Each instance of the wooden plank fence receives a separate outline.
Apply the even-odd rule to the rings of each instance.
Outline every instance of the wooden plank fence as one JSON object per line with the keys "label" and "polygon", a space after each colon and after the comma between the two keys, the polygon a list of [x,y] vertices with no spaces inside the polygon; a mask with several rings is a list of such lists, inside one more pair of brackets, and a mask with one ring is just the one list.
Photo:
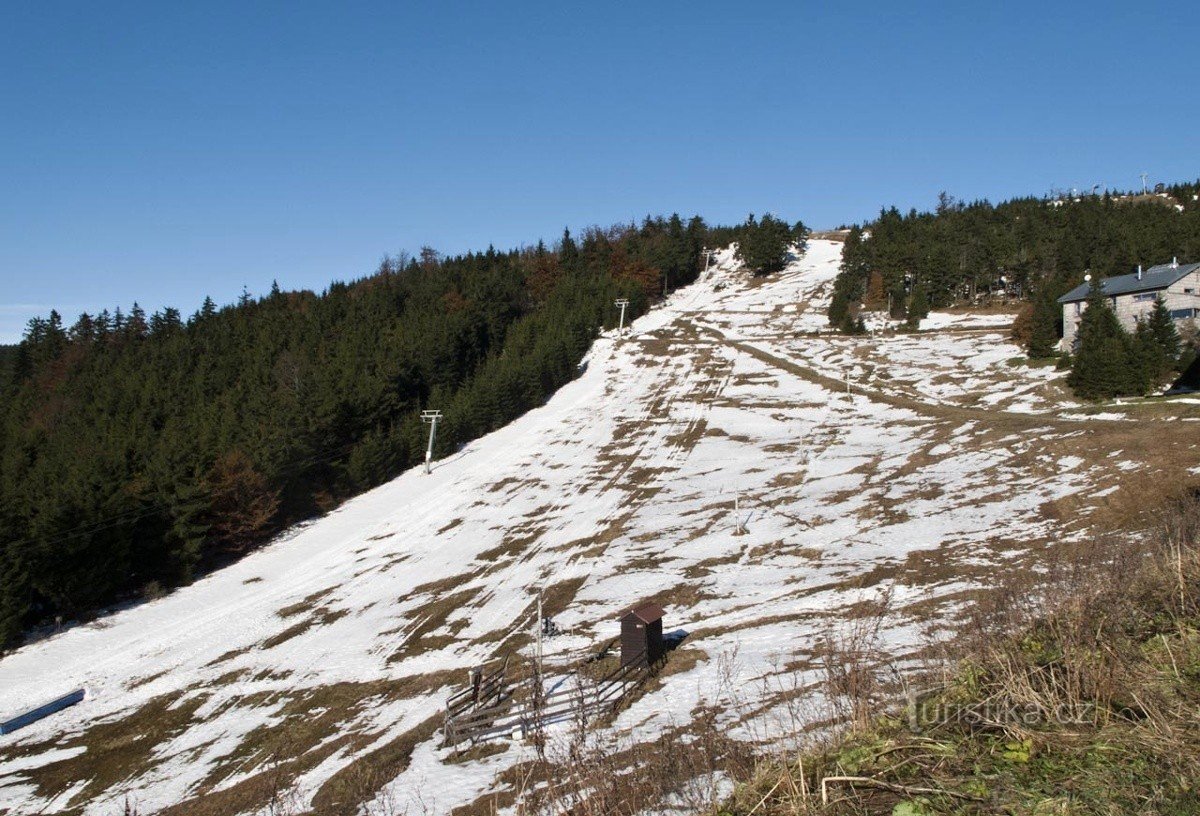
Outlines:
{"label": "wooden plank fence", "polygon": [[[468,741],[473,743],[501,736],[532,734],[550,724],[573,721],[582,725],[593,717],[614,711],[632,691],[665,661],[665,655],[652,665],[638,659],[620,666],[598,680],[588,680],[576,670],[567,675],[539,700],[519,699],[519,689],[509,682],[506,673],[508,661],[489,674],[473,673],[472,686],[451,696],[447,702],[443,730],[444,744],[449,746]],[[478,696],[473,691],[477,682],[480,690]]]}
{"label": "wooden plank fence", "polygon": [[508,689],[507,674],[509,659],[507,656],[498,668],[486,674],[480,669],[473,670],[471,674],[471,684],[465,689],[451,696],[447,701],[446,707],[448,718],[477,709],[492,707],[502,702]]}

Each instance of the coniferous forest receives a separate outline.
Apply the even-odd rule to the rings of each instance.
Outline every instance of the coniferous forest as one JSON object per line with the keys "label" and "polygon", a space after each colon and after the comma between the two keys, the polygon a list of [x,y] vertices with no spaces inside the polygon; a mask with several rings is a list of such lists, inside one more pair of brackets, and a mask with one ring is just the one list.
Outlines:
{"label": "coniferous forest", "polygon": [[[1165,186],[1155,194],[1113,193],[1020,198],[994,205],[987,201],[965,203],[943,193],[934,211],[901,213],[895,208],[883,210],[876,220],[850,228],[829,312],[830,324],[850,334],[863,330],[859,311],[889,309],[893,318],[910,318],[928,309],[978,303],[997,296],[1026,303],[1013,332],[1032,358],[1054,357],[1062,330],[1062,311],[1056,299],[1082,282],[1086,271],[1097,280],[1172,261],[1200,261],[1200,181]],[[1195,338],[1173,339],[1164,326],[1147,327],[1138,337],[1096,314],[1081,338],[1097,334],[1114,349],[1120,346],[1119,377],[1110,370],[1099,378],[1089,369],[1095,348],[1083,353],[1085,372],[1075,371],[1071,381],[1080,395],[1089,398],[1144,393],[1193,360]],[[1173,357],[1164,365],[1162,355]]]}
{"label": "coniferous forest", "polygon": [[[665,292],[694,280],[712,233],[700,218],[670,217],[606,229],[591,228],[576,240],[566,231],[557,245],[442,257],[428,248],[415,258],[387,258],[366,278],[332,285],[324,292],[273,290],[218,309],[210,298],[190,317],[170,308],[148,315],[139,306],[82,316],[68,326],[57,313],[31,321],[23,343],[0,349],[0,645],[14,643],[30,625],[77,617],[118,600],[157,593],[244,552],[290,524],[330,509],[346,498],[385,481],[423,459],[426,436],[418,412],[429,407],[444,411],[436,448],[440,456],[543,403],[554,390],[577,375],[581,358],[601,328],[616,325],[615,297],[629,298],[631,320]],[[748,229],[722,229],[723,238]]]}

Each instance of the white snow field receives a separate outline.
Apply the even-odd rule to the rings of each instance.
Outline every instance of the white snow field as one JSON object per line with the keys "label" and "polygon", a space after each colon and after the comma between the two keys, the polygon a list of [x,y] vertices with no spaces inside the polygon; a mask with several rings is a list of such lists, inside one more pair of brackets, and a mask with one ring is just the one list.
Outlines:
{"label": "white snow field", "polygon": [[[668,723],[686,724],[702,703],[727,708],[730,685],[750,693],[785,667],[801,685],[816,682],[818,641],[854,606],[890,588],[895,608],[884,638],[898,661],[922,646],[927,628],[949,626],[953,608],[1003,570],[1034,569],[1048,546],[1086,533],[1092,509],[1105,507],[1119,484],[1169,467],[1150,447],[1122,438],[1120,455],[1107,456],[1111,434],[1137,423],[1065,421],[1054,412],[1068,399],[1051,372],[1004,363],[1020,353],[998,329],[855,338],[819,334],[841,246],[814,241],[778,275],[751,279],[725,250],[708,275],[634,323],[627,335],[598,337],[582,375],[538,409],[436,464],[430,476],[416,468],[189,587],[27,646],[0,661],[0,718],[82,685],[90,690],[85,702],[0,740],[0,813],[119,813],[126,796],[144,813],[264,813],[283,789],[298,811],[351,812],[388,797],[399,812],[448,813],[511,785],[497,776],[530,754],[530,747],[507,741],[475,759],[450,761],[437,730],[439,705],[473,667],[529,645],[537,589],[564,634],[546,642],[551,657],[579,656],[617,635],[616,613],[640,599],[656,599],[666,608],[665,629],[689,631],[657,685],[620,714],[610,728],[650,740]],[[1184,433],[1172,446],[1196,462],[1195,441]],[[734,536],[736,494],[746,533]],[[758,720],[770,722],[769,699]]]}

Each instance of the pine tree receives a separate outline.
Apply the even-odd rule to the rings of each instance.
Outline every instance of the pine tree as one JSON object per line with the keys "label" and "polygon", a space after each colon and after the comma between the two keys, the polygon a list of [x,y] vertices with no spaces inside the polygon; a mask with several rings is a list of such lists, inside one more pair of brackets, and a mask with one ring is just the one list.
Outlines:
{"label": "pine tree", "polygon": [[801,253],[807,251],[807,242],[811,231],[802,221],[798,220],[793,225],[791,230],[793,242]]}
{"label": "pine tree", "polygon": [[1161,298],[1156,298],[1153,308],[1146,323],[1159,349],[1168,368],[1174,368],[1179,360],[1181,348],[1181,341],[1180,336],[1165,304]]}
{"label": "pine tree", "polygon": [[1098,281],[1093,283],[1079,328],[1079,351],[1074,360],[1068,383],[1081,399],[1100,400],[1133,393],[1141,393],[1142,376],[1133,342],[1123,329],[1103,294]]}
{"label": "pine tree", "polygon": [[849,300],[846,294],[840,291],[836,291],[832,297],[828,313],[828,320],[830,325],[834,327],[842,327],[849,314]]}
{"label": "pine tree", "polygon": [[125,336],[130,339],[137,340],[143,339],[147,334],[149,329],[144,310],[140,306],[135,300],[125,326]]}
{"label": "pine tree", "polygon": [[107,309],[102,309],[97,315],[94,321],[94,329],[96,340],[102,342],[108,339],[112,330],[112,319]]}
{"label": "pine tree", "polygon": [[1147,321],[1139,321],[1133,336],[1133,346],[1134,354],[1130,375],[1137,388],[1137,393],[1148,393],[1157,389],[1169,375],[1173,367],[1173,361],[1169,360],[1164,353]]}
{"label": "pine tree", "polygon": [[1034,301],[1031,319],[1030,334],[1026,348],[1029,358],[1042,359],[1052,357],[1056,351],[1059,338],[1057,326],[1060,314],[1060,308],[1056,301],[1047,293],[1041,293]]}
{"label": "pine tree", "polygon": [[577,271],[579,256],[578,248],[570,233],[568,228],[564,228],[563,234],[559,248],[559,262],[561,267],[568,272],[572,272]]}
{"label": "pine tree", "polygon": [[929,305],[924,286],[919,285],[915,289],[908,307],[907,326],[910,330],[917,330],[921,320],[928,316],[929,312]]}
{"label": "pine tree", "polygon": [[72,343],[90,344],[95,338],[96,330],[94,321],[88,313],[86,312],[80,314],[79,318],[69,331],[69,337]]}

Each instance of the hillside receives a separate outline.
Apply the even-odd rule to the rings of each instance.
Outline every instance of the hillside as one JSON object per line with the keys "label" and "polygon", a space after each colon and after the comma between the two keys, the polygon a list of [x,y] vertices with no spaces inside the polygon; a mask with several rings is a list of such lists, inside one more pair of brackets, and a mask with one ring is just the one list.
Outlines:
{"label": "hillside", "polygon": [[[375,812],[485,813],[511,802],[534,746],[506,741],[458,760],[438,746],[439,706],[475,666],[530,645],[538,587],[561,633],[546,643],[552,664],[616,637],[616,613],[642,598],[655,598],[666,608],[665,627],[688,632],[656,682],[608,727],[627,744],[647,743],[712,711],[730,735],[772,738],[794,714],[783,691],[817,685],[824,641],[883,595],[891,606],[878,643],[901,666],[918,654],[931,634],[953,630],[955,610],[993,585],[996,574],[1040,569],[1062,543],[1084,541],[1097,523],[1136,515],[1144,492],[1195,473],[1200,400],[1125,404],[1098,411],[1073,402],[1055,371],[1012,363],[1022,352],[1006,338],[1011,315],[932,315],[923,333],[849,337],[823,333],[842,244],[815,240],[775,276],[750,277],[724,251],[709,274],[638,319],[625,337],[608,330],[590,348],[583,372],[542,405],[437,462],[430,476],[414,468],[180,591],[28,645],[0,660],[0,713],[13,712],[84,684],[91,692],[86,702],[0,741],[0,813],[116,813],[128,797],[145,812],[234,814],[258,811],[352,813],[364,802]],[[802,718],[819,719],[822,701],[814,694]]]}
{"label": "hillside", "polygon": [[57,312],[30,321],[13,367],[0,365],[0,650],[39,624],[86,619],[108,604],[160,593],[243,554],[289,525],[316,516],[423,460],[426,439],[419,413],[433,401],[444,414],[437,446],[446,452],[508,422],[544,400],[570,378],[600,327],[616,324],[615,298],[627,298],[632,319],[667,289],[695,280],[706,229],[702,220],[673,217],[586,231],[577,242],[567,231],[553,251],[544,245],[445,257],[426,247],[418,258],[385,258],[373,275],[347,283],[335,282],[322,292],[273,290],[219,309],[210,298],[186,320],[177,309],[86,312],[68,327]]}

